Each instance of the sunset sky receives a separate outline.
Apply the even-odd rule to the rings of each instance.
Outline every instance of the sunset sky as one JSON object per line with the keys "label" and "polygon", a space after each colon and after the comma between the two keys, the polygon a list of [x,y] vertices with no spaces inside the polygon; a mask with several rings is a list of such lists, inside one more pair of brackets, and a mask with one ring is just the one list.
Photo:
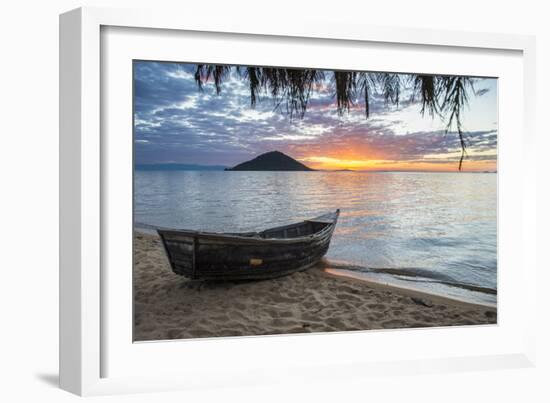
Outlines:
{"label": "sunset sky", "polygon": [[[251,108],[248,82],[234,73],[222,85],[222,93],[218,96],[212,83],[205,85],[204,91],[199,92],[193,76],[196,65],[176,63],[135,62],[135,100],[134,108],[135,136],[135,159],[137,164],[172,163],[233,166],[268,151],[279,150],[314,169],[398,170],[457,171],[460,154],[460,144],[456,132],[444,133],[446,121],[420,115],[420,105],[409,101],[405,91],[399,108],[385,104],[381,96],[375,95],[370,102],[371,116],[365,119],[364,104],[358,102],[350,112],[339,117],[336,109],[334,84],[328,78],[312,94],[304,119],[290,119],[284,110],[274,110],[273,100],[264,93],[255,108]],[[468,140],[468,156],[463,166],[463,171],[496,170],[497,138],[497,79],[479,79],[476,83],[477,96],[471,96],[469,105],[464,112],[463,124]]]}

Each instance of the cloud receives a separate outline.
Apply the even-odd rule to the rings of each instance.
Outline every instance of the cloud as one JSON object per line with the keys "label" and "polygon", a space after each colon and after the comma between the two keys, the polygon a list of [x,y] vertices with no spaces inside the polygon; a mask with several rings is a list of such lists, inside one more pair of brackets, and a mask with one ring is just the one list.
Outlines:
{"label": "cloud", "polygon": [[[342,154],[364,158],[386,160],[419,160],[431,155],[447,156],[439,159],[455,159],[460,146],[456,133],[444,133],[442,122],[431,123],[419,116],[419,105],[405,97],[399,108],[388,106],[380,95],[374,94],[370,102],[371,118],[365,119],[364,104],[358,99],[349,112],[340,116],[336,110],[333,85],[328,78],[313,91],[304,119],[290,119],[283,108],[276,108],[277,104],[268,94],[262,94],[255,108],[251,108],[249,89],[246,81],[232,73],[223,84],[221,95],[217,95],[212,84],[206,84],[200,92],[194,80],[194,65],[176,63],[134,62],[134,111],[136,163],[180,162],[184,163],[233,165],[260,153],[277,149],[299,158],[315,155],[329,159]],[[494,122],[491,130],[471,130],[466,133],[471,156],[484,155],[493,158],[496,154],[497,132]],[[492,93],[484,89],[477,92]],[[491,122],[496,121],[496,116],[492,116]]]}

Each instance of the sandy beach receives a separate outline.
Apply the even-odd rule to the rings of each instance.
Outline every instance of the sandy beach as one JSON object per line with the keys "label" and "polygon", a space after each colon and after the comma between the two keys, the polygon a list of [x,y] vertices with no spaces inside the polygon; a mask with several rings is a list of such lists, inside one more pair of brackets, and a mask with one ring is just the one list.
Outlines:
{"label": "sandy beach", "polygon": [[322,261],[318,266],[303,272],[272,280],[248,282],[215,283],[189,280],[172,272],[159,239],[153,235],[135,232],[134,304],[135,320],[134,327],[134,341],[213,337],[380,329],[496,324],[496,309],[479,305],[475,305],[431,295],[348,278],[326,273],[327,263]]}

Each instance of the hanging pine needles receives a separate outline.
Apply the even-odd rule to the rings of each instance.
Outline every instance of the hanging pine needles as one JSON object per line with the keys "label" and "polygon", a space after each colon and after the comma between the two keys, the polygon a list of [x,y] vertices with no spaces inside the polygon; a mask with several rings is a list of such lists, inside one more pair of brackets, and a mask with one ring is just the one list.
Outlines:
{"label": "hanging pine needles", "polygon": [[385,104],[399,107],[403,94],[408,93],[410,102],[419,102],[421,106],[420,112],[424,117],[426,113],[433,118],[437,116],[446,121],[446,134],[456,127],[461,153],[458,169],[462,169],[464,159],[467,155],[467,140],[462,121],[463,110],[467,106],[470,93],[476,94],[473,78],[460,76],[442,76],[436,75],[359,72],[265,67],[242,67],[221,65],[201,64],[196,67],[194,78],[200,91],[206,82],[213,81],[217,95],[221,94],[223,81],[227,78],[232,69],[243,79],[248,81],[251,107],[255,107],[262,94],[268,94],[273,100],[275,109],[284,110],[292,120],[295,117],[304,118],[312,92],[316,86],[323,85],[327,78],[334,85],[336,108],[339,115],[349,112],[353,105],[361,99],[364,104],[365,118],[369,118],[371,113],[371,101],[373,96],[378,95],[384,99]]}

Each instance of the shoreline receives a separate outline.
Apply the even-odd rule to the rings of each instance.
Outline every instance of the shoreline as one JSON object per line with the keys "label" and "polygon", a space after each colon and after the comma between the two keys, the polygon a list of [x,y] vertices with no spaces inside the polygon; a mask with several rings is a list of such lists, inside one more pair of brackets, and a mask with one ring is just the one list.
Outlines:
{"label": "shoreline", "polygon": [[470,325],[489,325],[497,323],[497,312],[495,308],[456,300],[435,295],[330,273],[321,265],[277,279],[260,281],[214,283],[187,279],[172,272],[158,236],[134,231],[134,258],[135,264],[133,276],[134,300],[134,341],[145,341],[213,337],[247,336],[277,334],[330,332],[337,331],[412,328]]}
{"label": "shoreline", "polygon": [[488,304],[484,304],[467,301],[438,294],[400,286],[369,279],[361,278],[343,274],[337,274],[326,270],[346,270],[345,268],[341,267],[334,269],[328,266],[323,268],[324,273],[329,276],[333,276],[353,282],[364,282],[370,287],[394,292],[415,298],[425,298],[444,304],[454,305],[467,308],[486,309],[492,309],[496,310],[496,306]]}

